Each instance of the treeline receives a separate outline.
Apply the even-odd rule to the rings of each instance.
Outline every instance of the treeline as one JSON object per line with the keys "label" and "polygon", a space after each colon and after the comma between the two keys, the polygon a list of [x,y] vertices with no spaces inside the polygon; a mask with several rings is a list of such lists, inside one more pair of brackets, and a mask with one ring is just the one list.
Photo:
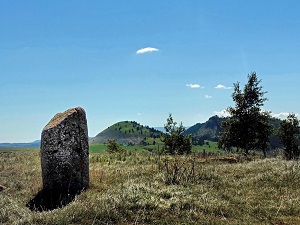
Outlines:
{"label": "treeline", "polygon": [[[229,150],[236,149],[237,152],[242,152],[247,155],[253,150],[261,151],[265,157],[269,149],[282,147],[285,155],[286,159],[298,159],[300,155],[299,144],[299,136],[300,132],[299,121],[295,114],[289,114],[287,118],[281,121],[271,117],[271,112],[263,110],[262,108],[268,99],[263,96],[267,93],[260,84],[262,82],[257,77],[256,73],[254,72],[248,75],[248,81],[242,89],[239,82],[234,84],[234,91],[232,97],[235,106],[231,106],[226,109],[230,116],[225,119],[221,122],[221,126],[218,138],[217,136],[219,149]],[[191,134],[186,135],[182,122],[177,128],[176,124],[173,120],[171,113],[165,125],[166,132],[163,135],[162,140],[164,143],[163,151],[169,154],[190,154],[192,144],[203,145],[208,136],[192,137]],[[216,124],[209,124],[209,126],[218,127]]]}

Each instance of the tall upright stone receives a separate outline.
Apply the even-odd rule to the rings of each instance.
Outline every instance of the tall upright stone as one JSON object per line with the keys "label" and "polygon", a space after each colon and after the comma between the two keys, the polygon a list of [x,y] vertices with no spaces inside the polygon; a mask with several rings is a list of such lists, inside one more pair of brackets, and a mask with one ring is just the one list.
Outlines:
{"label": "tall upright stone", "polygon": [[44,128],[42,132],[41,143],[41,160],[43,184],[43,190],[53,192],[69,193],[74,194],[78,193],[89,186],[89,156],[88,133],[86,115],[84,109],[80,107],[77,107],[66,110],[65,112],[56,114]]}

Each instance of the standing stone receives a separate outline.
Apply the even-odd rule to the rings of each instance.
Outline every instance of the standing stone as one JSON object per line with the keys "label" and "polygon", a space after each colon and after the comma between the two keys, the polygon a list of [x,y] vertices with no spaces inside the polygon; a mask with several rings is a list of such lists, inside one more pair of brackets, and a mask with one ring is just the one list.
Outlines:
{"label": "standing stone", "polygon": [[66,110],[65,112],[56,114],[44,128],[42,132],[41,143],[41,160],[43,184],[43,190],[50,192],[54,192],[75,194],[89,187],[89,156],[88,133],[86,115],[84,109],[80,107],[77,107]]}

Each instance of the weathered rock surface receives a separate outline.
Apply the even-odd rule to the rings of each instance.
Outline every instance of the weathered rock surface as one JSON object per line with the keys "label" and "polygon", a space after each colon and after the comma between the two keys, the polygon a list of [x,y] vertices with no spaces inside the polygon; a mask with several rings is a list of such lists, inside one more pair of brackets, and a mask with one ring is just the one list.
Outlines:
{"label": "weathered rock surface", "polygon": [[41,159],[43,183],[43,189],[47,191],[67,193],[72,193],[70,194],[78,193],[89,186],[89,157],[88,134],[86,115],[84,109],[80,107],[77,107],[66,110],[65,112],[56,114],[44,128],[42,132],[41,143]]}

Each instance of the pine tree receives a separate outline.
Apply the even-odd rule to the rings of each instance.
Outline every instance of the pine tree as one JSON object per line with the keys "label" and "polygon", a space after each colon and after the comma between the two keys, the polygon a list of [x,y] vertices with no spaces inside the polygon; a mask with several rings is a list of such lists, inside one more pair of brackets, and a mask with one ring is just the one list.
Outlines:
{"label": "pine tree", "polygon": [[248,76],[248,81],[245,85],[242,91],[239,83],[234,84],[234,91],[232,95],[233,100],[235,103],[235,107],[228,107],[227,111],[230,115],[230,117],[222,123],[223,130],[219,142],[219,148],[226,148],[235,147],[238,149],[242,149],[247,155],[250,150],[262,150],[266,157],[266,151],[269,141],[269,136],[272,131],[271,125],[269,123],[271,117],[270,112],[264,111],[261,108],[267,99],[263,97],[267,92],[262,91],[262,86],[260,86],[261,80],[258,80],[255,71]]}

